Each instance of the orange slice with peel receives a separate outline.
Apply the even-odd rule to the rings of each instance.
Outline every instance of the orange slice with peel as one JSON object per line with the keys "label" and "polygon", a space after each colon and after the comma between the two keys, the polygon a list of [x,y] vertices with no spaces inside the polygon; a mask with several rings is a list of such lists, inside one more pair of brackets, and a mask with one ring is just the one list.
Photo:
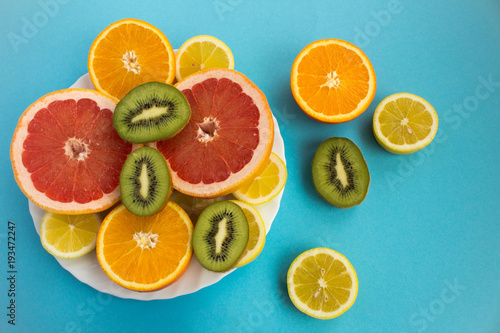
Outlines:
{"label": "orange slice with peel", "polygon": [[176,204],[170,201],[161,211],[154,215],[142,217],[137,216],[131,213],[121,204],[108,214],[102,223],[98,233],[96,249],[99,264],[109,278],[122,287],[137,291],[150,291],[159,289],[172,283],[181,277],[188,267],[192,254],[192,239],[193,226],[186,212]]}
{"label": "orange slice with peel", "polygon": [[100,33],[94,41],[90,49],[88,60],[88,68],[91,81],[97,90],[116,100],[120,99],[133,88],[143,83],[155,81],[171,84],[175,77],[175,59],[174,52],[168,40],[160,30],[148,23],[137,19],[125,19],[113,23]]}
{"label": "orange slice with peel", "polygon": [[298,55],[293,64],[291,74],[291,89],[296,102],[307,115],[316,120],[327,123],[339,123],[346,122],[355,118],[365,111],[370,104],[375,94],[376,86],[376,79],[374,70],[367,56],[356,46],[346,41],[335,39],[326,39],[313,42],[304,48]]}

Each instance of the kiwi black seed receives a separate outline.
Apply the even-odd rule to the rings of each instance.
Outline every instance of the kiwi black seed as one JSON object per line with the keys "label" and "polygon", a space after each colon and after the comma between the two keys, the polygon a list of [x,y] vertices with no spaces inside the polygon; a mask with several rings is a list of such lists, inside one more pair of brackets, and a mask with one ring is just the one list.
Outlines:
{"label": "kiwi black seed", "polygon": [[119,178],[121,197],[122,202],[129,211],[134,214],[140,216],[146,216],[151,215],[159,211],[163,206],[172,192],[171,187],[171,180],[168,168],[166,162],[160,152],[153,148],[147,147],[142,147],[132,152],[127,158],[124,164]]}
{"label": "kiwi black seed", "polygon": [[229,201],[220,201],[210,205],[202,211],[196,223],[193,233],[192,239],[194,252],[198,260],[203,267],[209,270],[218,272],[225,271],[233,267],[244,251],[247,245],[249,236],[249,229],[247,220],[243,211],[237,204]]}
{"label": "kiwi black seed", "polygon": [[312,165],[312,174],[314,185],[317,191],[326,201],[335,206],[342,208],[348,208],[359,204],[365,199],[368,189],[370,181],[370,176],[366,162],[359,148],[350,139],[334,137],[326,140],[319,146],[315,154]]}
{"label": "kiwi black seed", "polygon": [[143,143],[155,141],[171,137],[180,131],[188,123],[191,113],[189,103],[183,94],[175,87],[171,85],[159,82],[149,82],[138,86],[129,91],[118,103],[114,111],[113,118],[113,124],[115,129],[122,139],[134,143]]}

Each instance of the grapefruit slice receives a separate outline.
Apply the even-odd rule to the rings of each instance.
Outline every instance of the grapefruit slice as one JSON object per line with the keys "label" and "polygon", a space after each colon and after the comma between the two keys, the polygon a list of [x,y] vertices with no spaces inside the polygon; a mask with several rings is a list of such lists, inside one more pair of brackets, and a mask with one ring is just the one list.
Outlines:
{"label": "grapefruit slice", "polygon": [[228,194],[249,182],[263,170],[272,150],[274,131],[273,117],[265,96],[260,89],[245,76],[235,70],[218,68],[204,70],[193,74],[176,84],[177,88],[182,91],[188,100],[192,113],[189,124],[175,137],[150,144],[159,150],[166,159],[171,172],[173,186],[180,192],[195,197],[211,198]]}
{"label": "grapefruit slice", "polygon": [[15,179],[24,194],[39,207],[54,213],[76,215],[103,211],[117,202],[120,198],[119,183],[119,175],[124,162],[134,146],[120,138],[113,127],[112,119],[115,102],[99,92],[85,89],[65,89],[45,95],[27,108],[20,118],[13,136],[10,153]]}

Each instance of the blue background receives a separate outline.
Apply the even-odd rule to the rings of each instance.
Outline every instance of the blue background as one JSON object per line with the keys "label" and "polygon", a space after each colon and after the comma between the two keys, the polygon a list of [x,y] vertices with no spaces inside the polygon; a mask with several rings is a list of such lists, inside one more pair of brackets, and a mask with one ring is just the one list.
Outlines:
{"label": "blue background", "polygon": [[[349,1],[268,1],[231,0],[150,2],[123,0],[119,2],[60,0],[58,6],[43,6],[56,0],[28,1],[0,1],[0,142],[1,198],[0,249],[0,331],[34,332],[169,331],[265,332],[270,331],[402,332],[500,332],[500,167],[499,147],[500,65],[500,2],[492,0],[400,1]],[[218,37],[233,50],[237,70],[243,72],[263,90],[278,121],[284,139],[289,176],[280,210],[259,259],[225,278],[220,282],[196,293],[171,300],[145,302],[121,299],[100,293],[75,279],[43,249],[29,215],[27,201],[14,181],[9,156],[10,142],[19,117],[26,107],[46,93],[68,87],[87,70],[87,55],[93,39],[110,23],[128,17],[140,18],[162,29],[175,49],[192,36],[206,34]],[[377,92],[371,105],[361,116],[345,124],[331,125],[318,123],[305,116],[293,100],[289,85],[291,65],[304,46],[323,38],[339,38],[358,44],[372,61],[377,77]],[[286,272],[293,259],[305,250],[322,245],[343,253],[357,270],[360,291],[353,307],[337,319],[322,321],[304,315],[293,306],[286,293]],[[315,193],[311,177],[311,159],[320,142],[332,136],[345,136],[357,143],[367,160],[372,180],[367,198],[359,207],[343,210],[330,206]],[[435,107],[440,119],[438,135],[431,145],[416,154],[401,156],[388,153],[375,142],[371,128],[374,109],[383,98],[397,92],[410,92],[424,97]],[[7,220],[16,221],[17,305],[16,327],[7,324]],[[27,22],[39,24],[29,31]]]}

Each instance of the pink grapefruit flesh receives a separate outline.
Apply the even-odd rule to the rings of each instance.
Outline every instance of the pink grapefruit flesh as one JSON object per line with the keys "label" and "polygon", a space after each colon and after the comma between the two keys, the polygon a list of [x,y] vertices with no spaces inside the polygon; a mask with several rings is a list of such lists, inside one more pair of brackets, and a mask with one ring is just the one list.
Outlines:
{"label": "pink grapefruit flesh", "polygon": [[107,209],[119,200],[119,174],[126,158],[133,148],[132,144],[121,139],[113,128],[112,119],[115,102],[102,94],[92,90],[78,89],[67,89],[54,92],[39,99],[26,110],[19,120],[11,145],[11,158],[15,179],[25,195],[37,205],[48,211],[65,214],[81,214],[101,211]]}
{"label": "pink grapefruit flesh", "polygon": [[261,171],[270,155],[272,148],[274,133],[272,114],[264,94],[244,74],[228,69],[208,69],[191,75],[175,85],[188,99],[192,113],[191,118],[187,126],[175,137],[157,142],[154,145],[166,159],[172,175],[174,187],[182,193],[197,197],[213,197],[229,194],[253,179]]}

